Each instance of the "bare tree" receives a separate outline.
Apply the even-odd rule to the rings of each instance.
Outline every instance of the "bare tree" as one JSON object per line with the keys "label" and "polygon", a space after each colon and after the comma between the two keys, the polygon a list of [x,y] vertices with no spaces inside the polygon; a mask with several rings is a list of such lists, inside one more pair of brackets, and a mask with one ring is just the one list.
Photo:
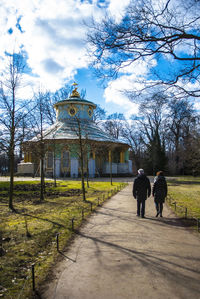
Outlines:
{"label": "bare tree", "polygon": [[198,151],[194,150],[191,150],[190,144],[194,144],[194,148],[197,148],[196,144],[198,144],[197,140],[199,135],[199,130],[198,123],[199,117],[194,109],[192,102],[184,98],[181,100],[174,97],[169,97],[165,94],[161,92],[155,92],[154,94],[142,99],[139,106],[139,114],[131,119],[133,119],[131,125],[127,124],[123,131],[123,135],[130,144],[135,162],[137,167],[146,161],[146,166],[149,171],[154,172],[160,167],[164,169],[164,166],[172,174],[178,174],[189,173],[188,164],[190,153],[196,152],[196,159],[199,160]]}
{"label": "bare tree", "polygon": [[[67,88],[62,88],[61,90],[54,93],[47,92],[43,94],[43,98],[45,98],[43,105],[43,112],[46,123],[52,125],[55,123],[56,119],[56,113],[54,108],[54,104],[60,100],[59,94],[62,92],[65,96],[68,96],[68,89],[66,85],[65,87]],[[53,153],[53,173],[54,183],[54,187],[57,187],[56,172],[56,162],[55,164],[56,158],[56,149],[55,134],[54,132],[52,141]]]}
{"label": "bare tree", "polygon": [[141,133],[141,138],[145,148],[145,153],[146,167],[149,173],[154,173],[160,168],[164,169],[166,164],[165,145],[165,129],[166,114],[165,116],[168,100],[165,94],[160,93],[156,93],[151,96],[144,99],[141,103],[139,108],[140,116],[137,121],[139,125],[139,129]]}
{"label": "bare tree", "polygon": [[[163,68],[157,68],[157,64],[152,67],[151,77],[151,81],[142,82],[146,87],[165,84],[167,88],[176,87],[177,93],[182,96],[186,93],[191,96],[196,97],[200,97],[199,81],[200,83],[200,18],[200,2],[195,0],[186,1],[182,0],[173,1],[167,0],[160,2],[149,0],[131,0],[121,21],[117,20],[113,17],[107,16],[98,23],[93,20],[89,25],[88,41],[91,46],[90,51],[91,56],[95,58],[93,65],[94,65],[99,76],[108,76],[115,77],[124,68],[138,61],[148,60],[152,59],[162,63]],[[192,84],[187,85],[188,81]],[[142,87],[141,92],[145,89]]]}
{"label": "bare tree", "polygon": [[127,120],[126,122],[123,129],[122,130],[122,134],[125,140],[127,140],[127,141],[130,146],[133,163],[135,163],[136,170],[137,169],[142,168],[143,160],[144,154],[143,156],[144,148],[143,137],[139,127],[138,128],[137,117],[136,120],[133,116],[133,119],[128,122]]}
{"label": "bare tree", "polygon": [[[42,97],[43,101],[42,106],[39,107],[42,108],[42,112],[43,122],[45,125],[48,124],[52,125],[55,123],[56,119],[56,113],[53,105],[60,101],[62,101],[68,98],[72,90],[72,87],[66,84],[66,85],[55,92],[54,93],[47,91],[42,93]],[[54,137],[55,137],[53,133],[52,145],[53,153],[53,172],[54,184],[55,188],[57,186],[55,165],[56,157],[56,142]],[[41,114],[40,117],[41,119]]]}
{"label": "bare tree", "polygon": [[47,99],[45,100],[43,104],[44,108],[44,117],[46,122],[51,125],[55,123],[56,119],[56,113],[53,105],[60,101],[66,100],[69,96],[71,94],[72,88],[72,87],[66,84],[64,85],[65,86],[54,92],[48,92],[50,91],[43,92],[43,98]]}
{"label": "bare tree", "polygon": [[106,132],[108,132],[110,135],[111,136],[117,139],[119,139],[120,136],[122,132],[123,126],[124,128],[125,119],[124,115],[121,113],[116,113],[109,115],[106,120],[103,124],[103,126]]}
{"label": "bare tree", "polygon": [[98,105],[97,106],[93,113],[93,119],[96,125],[97,123],[97,125],[101,124],[102,120],[105,120],[106,116],[106,111]]}
{"label": "bare tree", "polygon": [[195,176],[199,175],[200,173],[200,131],[195,129],[191,130],[190,134],[184,143],[185,148],[184,163],[184,173],[182,174],[189,174]]}
{"label": "bare tree", "polygon": [[84,147],[83,134],[85,133],[83,133],[81,124],[80,119],[79,120],[76,116],[76,120],[78,127],[78,132],[77,130],[78,135],[79,147],[79,154],[81,166],[81,179],[82,185],[83,201],[87,200],[86,199],[85,187],[84,176]]}
{"label": "bare tree", "polygon": [[194,132],[198,118],[192,104],[187,99],[179,100],[175,99],[171,99],[168,104],[167,123],[166,129],[168,129],[168,133],[166,137],[166,143],[168,143],[168,148],[171,143],[172,146],[168,150],[174,153],[171,157],[171,161],[173,161],[175,166],[175,173],[179,175],[182,168],[183,170],[184,158],[184,153],[186,149],[184,146],[185,141],[187,145],[187,141],[189,137],[191,142],[191,132]]}
{"label": "bare tree", "polygon": [[4,132],[1,138],[1,143],[5,151],[7,151],[9,159],[10,186],[9,191],[9,208],[14,211],[13,200],[14,176],[15,150],[17,144],[20,139],[20,129],[21,131],[20,123],[26,115],[22,112],[25,107],[25,103],[20,100],[17,94],[17,90],[18,91],[22,82],[22,78],[24,67],[23,58],[21,54],[13,54],[8,56],[8,61],[6,69],[2,75],[0,91],[0,106],[1,110],[0,121],[1,126]]}
{"label": "bare tree", "polygon": [[85,173],[84,169],[86,168],[86,171],[87,185],[89,188],[88,176],[89,178],[88,169],[88,154],[90,147],[88,137],[87,127],[84,121],[80,119],[82,118],[78,115],[79,114],[75,115],[71,122],[71,130],[74,134],[76,137],[73,148],[74,151],[79,160],[80,166],[81,181],[83,201],[86,201],[85,179]]}
{"label": "bare tree", "polygon": [[[34,148],[34,153],[39,157],[40,163],[39,167],[40,169],[40,201],[44,201],[45,183],[44,162],[46,150],[46,148],[44,136],[44,132],[48,123],[47,124],[46,109],[46,102],[47,100],[46,93],[39,91],[38,94],[35,94],[35,100],[33,103],[33,108],[30,116],[32,121],[32,131],[33,129],[35,135],[34,140],[31,141],[31,143],[27,142],[25,146],[30,148],[30,146]],[[32,142],[35,141],[35,143]]]}

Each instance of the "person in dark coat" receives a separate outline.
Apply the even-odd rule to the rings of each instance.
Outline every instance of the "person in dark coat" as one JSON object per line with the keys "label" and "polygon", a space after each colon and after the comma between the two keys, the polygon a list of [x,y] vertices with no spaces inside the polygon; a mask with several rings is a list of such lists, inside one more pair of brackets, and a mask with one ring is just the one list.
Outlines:
{"label": "person in dark coat", "polygon": [[156,208],[156,209],[157,212],[156,217],[158,217],[160,213],[160,217],[162,217],[163,207],[163,203],[165,202],[165,198],[167,195],[167,186],[166,179],[165,179],[163,171],[158,171],[156,175],[157,175],[154,180],[154,182],[152,191],[152,195],[153,195]]}
{"label": "person in dark coat", "polygon": [[137,216],[142,216],[140,217],[145,218],[145,202],[148,196],[149,197],[151,194],[151,187],[150,182],[146,175],[145,176],[144,171],[143,169],[139,169],[138,171],[138,175],[135,179],[133,185],[133,195],[136,200],[137,198]]}

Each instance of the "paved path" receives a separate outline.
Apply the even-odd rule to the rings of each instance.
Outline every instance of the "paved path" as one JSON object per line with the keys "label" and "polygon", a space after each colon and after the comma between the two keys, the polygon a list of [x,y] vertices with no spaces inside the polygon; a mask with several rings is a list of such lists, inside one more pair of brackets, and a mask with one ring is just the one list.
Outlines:
{"label": "paved path", "polygon": [[164,207],[163,218],[155,218],[155,210],[152,198],[148,199],[146,206],[146,219],[136,217],[136,202],[132,196],[132,183],[107,202],[92,215],[87,223],[81,230],[68,250],[64,253],[65,257],[62,262],[59,262],[55,269],[55,279],[45,286],[42,298],[51,299],[62,299],[66,298],[79,299],[135,299],[139,298],[144,299],[148,298],[159,299],[196,299],[200,298],[200,235],[194,234],[183,228],[170,210]]}

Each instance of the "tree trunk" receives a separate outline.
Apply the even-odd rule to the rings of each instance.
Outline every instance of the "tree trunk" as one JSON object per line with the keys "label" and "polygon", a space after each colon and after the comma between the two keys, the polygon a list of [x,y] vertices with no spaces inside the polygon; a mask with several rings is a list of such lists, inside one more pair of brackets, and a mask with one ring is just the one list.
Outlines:
{"label": "tree trunk", "polygon": [[9,194],[9,208],[14,211],[13,201],[13,197],[14,181],[14,154],[13,149],[11,149],[10,158],[10,179]]}
{"label": "tree trunk", "polygon": [[111,185],[113,185],[112,180],[112,152],[111,150],[110,163],[110,179]]}
{"label": "tree trunk", "polygon": [[83,160],[84,158],[83,151],[82,136],[81,127],[80,120],[77,119],[78,127],[79,144],[80,150],[80,154],[81,170],[81,177],[82,187],[83,201],[86,201],[85,190],[84,174]]}
{"label": "tree trunk", "polygon": [[[14,124],[14,112],[13,110],[12,117],[11,133],[10,138],[10,150],[9,154],[10,164],[10,177],[9,200],[9,208],[14,211],[13,202],[13,197],[14,179],[14,139],[15,135]],[[14,102],[14,99],[13,100]],[[13,105],[14,107],[14,104]]]}
{"label": "tree trunk", "polygon": [[82,143],[81,146],[80,152],[81,152],[80,158],[81,162],[80,160],[81,164],[81,176],[82,186],[83,200],[84,201],[86,200],[85,191],[85,186],[84,177],[83,162],[83,158]]}
{"label": "tree trunk", "polygon": [[40,163],[40,168],[41,166],[40,173],[41,180],[40,184],[41,182],[40,191],[40,200],[43,201],[44,199],[44,160],[45,159],[41,158]]}
{"label": "tree trunk", "polygon": [[89,173],[88,160],[88,155],[86,152],[87,158],[86,156],[87,170],[87,188],[89,188]]}
{"label": "tree trunk", "polygon": [[56,163],[55,159],[56,157],[55,150],[56,150],[55,147],[55,142],[54,144],[53,159],[53,173],[54,183],[54,187],[57,187],[56,176],[56,164],[55,161]]}
{"label": "tree trunk", "polygon": [[[87,200],[86,199],[85,192],[85,187],[84,176],[83,161],[83,152],[82,143],[81,134],[81,130],[79,126],[79,140],[80,150],[80,154],[81,170],[81,175],[82,187],[83,201]],[[80,124],[79,125],[80,127]]]}

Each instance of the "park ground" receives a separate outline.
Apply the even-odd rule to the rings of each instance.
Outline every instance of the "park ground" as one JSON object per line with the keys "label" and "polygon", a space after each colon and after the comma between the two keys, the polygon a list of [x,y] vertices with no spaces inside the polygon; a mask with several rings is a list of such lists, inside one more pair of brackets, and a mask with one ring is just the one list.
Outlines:
{"label": "park ground", "polygon": [[[23,243],[21,248],[19,244],[15,244],[13,238],[7,244],[8,247],[14,245],[15,254],[18,249],[19,254],[16,255],[16,265],[20,266],[21,276],[24,276],[19,278],[11,273],[12,284],[17,286],[18,281],[21,281],[21,290],[15,289],[16,295],[9,293],[8,299],[16,297],[23,298],[23,288],[26,289],[27,284],[30,287],[30,272],[29,279],[26,279],[25,272],[30,264],[30,261],[36,262],[36,289],[43,293],[43,297],[48,294],[46,298],[50,298],[48,292],[57,295],[51,298],[81,298],[80,293],[76,295],[73,289],[75,286],[71,288],[71,293],[65,293],[70,295],[63,295],[60,283],[71,286],[73,282],[68,278],[72,276],[67,274],[68,268],[70,263],[70,269],[85,269],[86,264],[84,265],[77,263],[79,261],[73,255],[70,255],[70,250],[76,250],[74,252],[81,259],[82,250],[88,252],[83,248],[88,248],[89,252],[85,255],[92,256],[92,259],[88,261],[88,257],[85,259],[85,262],[88,263],[89,270],[83,273],[80,271],[84,278],[89,271],[89,277],[95,277],[98,280],[98,273],[90,273],[90,271],[96,271],[95,269],[104,264],[101,262],[93,265],[93,255],[95,253],[95,258],[98,257],[99,261],[103,260],[101,256],[101,248],[100,251],[100,256],[94,252],[103,245],[106,246],[106,252],[108,251],[107,262],[112,264],[112,256],[127,252],[133,257],[128,260],[130,263],[126,261],[127,269],[131,269],[129,274],[135,281],[134,275],[136,274],[133,253],[138,253],[139,261],[147,265],[146,257],[152,264],[152,259],[155,259],[155,265],[161,263],[164,270],[164,264],[167,263],[170,265],[170,271],[172,271],[174,265],[174,274],[185,275],[186,278],[191,279],[191,276],[182,272],[178,273],[181,268],[185,268],[180,265],[181,256],[182,258],[191,260],[191,267],[188,268],[191,275],[192,273],[199,275],[198,270],[193,269],[192,259],[187,258],[187,255],[195,256],[192,249],[180,255],[181,239],[180,242],[174,239],[172,240],[168,236],[169,232],[172,231],[173,238],[176,238],[176,235],[186,231],[186,237],[189,232],[189,236],[196,236],[195,238],[200,239],[195,225],[191,219],[187,219],[187,223],[185,221],[185,207],[187,206],[188,218],[200,216],[200,189],[199,189],[199,178],[185,178],[181,180],[177,178],[169,178],[169,190],[170,196],[167,205],[165,205],[164,219],[155,218],[155,210],[152,198],[147,201],[147,217],[144,223],[141,222],[142,219],[139,219],[135,216],[136,202],[132,199],[132,182],[133,178],[113,178],[114,189],[123,182],[129,185],[123,191],[119,192],[115,196],[114,193],[107,197],[111,198],[103,204],[103,200],[99,208],[95,202],[92,214],[84,223],[83,229],[87,231],[82,233],[82,227],[79,232],[79,224],[78,221],[75,222],[75,233],[73,232],[73,244],[67,247],[67,250],[65,248],[66,229],[63,235],[63,229],[58,230],[57,224],[64,224],[66,226],[66,214],[63,213],[59,214],[59,222],[58,215],[54,213],[51,214],[51,225],[47,230],[49,230],[50,235],[43,229],[40,233],[40,222],[44,223],[44,219],[49,220],[48,217],[39,217],[44,218],[37,221],[38,231],[35,235],[33,228],[34,226],[28,216],[23,218],[23,221],[20,222],[16,218],[12,225],[16,232],[22,234]],[[95,292],[100,294],[98,298],[101,298],[100,295],[104,296],[105,298],[133,298],[128,296],[133,291],[129,284],[131,283],[131,279],[127,281],[127,288],[131,289],[128,291],[126,297],[122,297],[122,295],[125,285],[119,285],[121,291],[117,297],[116,292],[120,291],[115,284],[115,282],[109,281],[113,287],[111,293],[108,292],[107,295],[98,291],[98,287]],[[34,240],[27,238],[24,232],[25,231],[26,218],[28,219],[28,228],[35,240],[37,235],[41,248],[39,253],[30,250],[30,243]],[[50,277],[52,282],[50,285],[42,284],[42,288],[40,283],[49,270],[49,267],[45,266],[48,257],[51,260],[51,264],[57,265],[52,273],[52,268]],[[169,257],[169,261],[166,263],[165,258],[159,258],[156,255],[157,252],[162,257],[165,248],[159,248],[161,242],[162,246],[171,248],[167,242],[171,244],[176,244],[174,250],[178,252],[165,253]],[[56,252],[55,233],[58,231],[60,233],[60,252]],[[52,239],[53,249],[47,247],[44,249],[43,247],[49,238],[49,235]],[[109,269],[107,274],[103,272],[102,275],[115,276],[120,279],[123,277],[119,276],[119,273],[109,273]],[[91,284],[87,290],[82,291],[85,294],[83,298],[91,298],[87,293],[90,293]],[[50,204],[52,211],[55,204],[54,199],[48,199],[46,203]],[[142,293],[141,295],[136,293],[134,298],[152,298]],[[116,263],[115,257],[113,262],[116,268],[123,274],[120,264]],[[41,208],[43,206],[35,204],[37,214],[40,212],[38,216],[41,216]],[[68,184],[68,187],[72,188],[73,183],[80,183],[73,180],[64,182]],[[68,237],[72,237],[72,230],[69,228],[70,222],[67,223]],[[179,219],[174,215],[174,203],[176,203],[176,214],[183,219],[180,223]],[[26,180],[31,181],[30,178],[18,178],[24,185]],[[87,244],[86,239],[94,242],[96,250],[90,244]],[[99,179],[97,186],[105,183],[105,179]],[[111,249],[117,248],[117,252],[112,253],[110,256],[109,251]],[[66,281],[59,280],[58,277],[65,277],[66,272],[67,279]],[[95,194],[95,196],[89,198],[94,201],[100,193]],[[63,205],[63,199],[66,204],[66,198],[61,199],[58,203]],[[57,261],[58,256],[63,262],[60,264],[54,261]],[[173,262],[173,255],[177,255],[176,263]],[[90,237],[87,230],[89,226],[89,231],[94,235]],[[101,288],[103,281],[100,279],[98,283]],[[171,282],[169,275],[167,275],[167,283]],[[189,297],[166,297],[166,298],[189,298]],[[90,221],[97,223],[97,227],[93,224],[91,226]],[[119,257],[119,261],[124,260],[125,257]],[[146,234],[148,232],[151,235],[146,239]],[[9,256],[9,249],[6,258],[14,258]],[[88,285],[83,279],[82,285]],[[156,231],[157,228],[162,229],[162,232]],[[101,230],[103,241],[99,235]],[[197,265],[200,257],[196,257]],[[77,252],[76,242],[78,242],[78,253]],[[8,180],[8,178],[2,178],[2,181]],[[106,208],[106,206],[111,204],[111,208]],[[90,283],[95,285],[96,283],[93,280]],[[180,294],[186,291],[180,289]],[[34,180],[33,183],[38,183],[38,180]],[[144,228],[145,231],[141,231],[139,228]],[[182,243],[182,245],[189,244],[187,242]],[[147,247],[142,245],[142,240]],[[194,245],[194,240],[189,242]],[[171,206],[171,209],[167,208],[167,205]],[[62,220],[62,214],[65,216],[65,218]],[[10,255],[13,255],[13,251],[10,251]],[[144,273],[138,274],[141,275],[141,280]],[[37,255],[36,259],[33,258],[34,255]],[[110,183],[107,191],[110,190]],[[56,256],[56,259],[53,259],[52,256]],[[140,267],[136,267],[138,272]],[[128,244],[123,248],[122,245]],[[20,231],[20,225],[23,231]],[[118,244],[118,241],[124,244]],[[144,270],[148,272],[149,268]],[[106,283],[105,283],[105,292],[106,292]],[[82,289],[81,285],[77,287]],[[169,289],[173,286],[170,284]],[[152,295],[158,294],[153,292]],[[167,235],[166,238],[161,237]],[[182,236],[182,240],[186,238]],[[118,241],[114,241],[116,237]],[[102,189],[97,192],[102,192]],[[86,237],[81,234],[86,234]],[[161,272],[158,272],[155,277]],[[75,276],[73,281],[76,281]],[[191,294],[187,291],[186,294]],[[99,219],[100,216],[104,218]],[[9,262],[7,272],[9,269]],[[191,206],[190,201],[193,203]],[[23,206],[24,209],[28,208]],[[150,178],[152,182],[153,178]],[[96,184],[96,182],[90,182]],[[130,247],[128,243],[130,241]],[[105,253],[103,252],[103,258]],[[113,265],[110,268],[113,269]],[[125,265],[123,265],[125,271]],[[166,271],[169,269],[166,267]],[[184,281],[188,283],[188,280]],[[24,286],[24,280],[26,285]],[[177,267],[180,269],[176,270]],[[76,277],[77,273],[74,274]]]}
{"label": "park ground", "polygon": [[131,194],[133,184],[129,183],[125,188],[115,195],[94,213],[89,219],[87,224],[77,232],[77,235],[70,247],[62,253],[63,258],[54,269],[50,281],[42,289],[42,298],[49,299],[62,299],[66,298],[81,299],[85,298],[90,299],[112,299],[152,298],[156,299],[165,298],[176,299],[199,298],[200,290],[200,238],[198,233],[185,228],[182,222],[175,216],[174,212],[165,205],[164,209],[163,218],[156,218],[153,197],[148,199],[146,205],[146,219],[136,217],[136,203]]}

